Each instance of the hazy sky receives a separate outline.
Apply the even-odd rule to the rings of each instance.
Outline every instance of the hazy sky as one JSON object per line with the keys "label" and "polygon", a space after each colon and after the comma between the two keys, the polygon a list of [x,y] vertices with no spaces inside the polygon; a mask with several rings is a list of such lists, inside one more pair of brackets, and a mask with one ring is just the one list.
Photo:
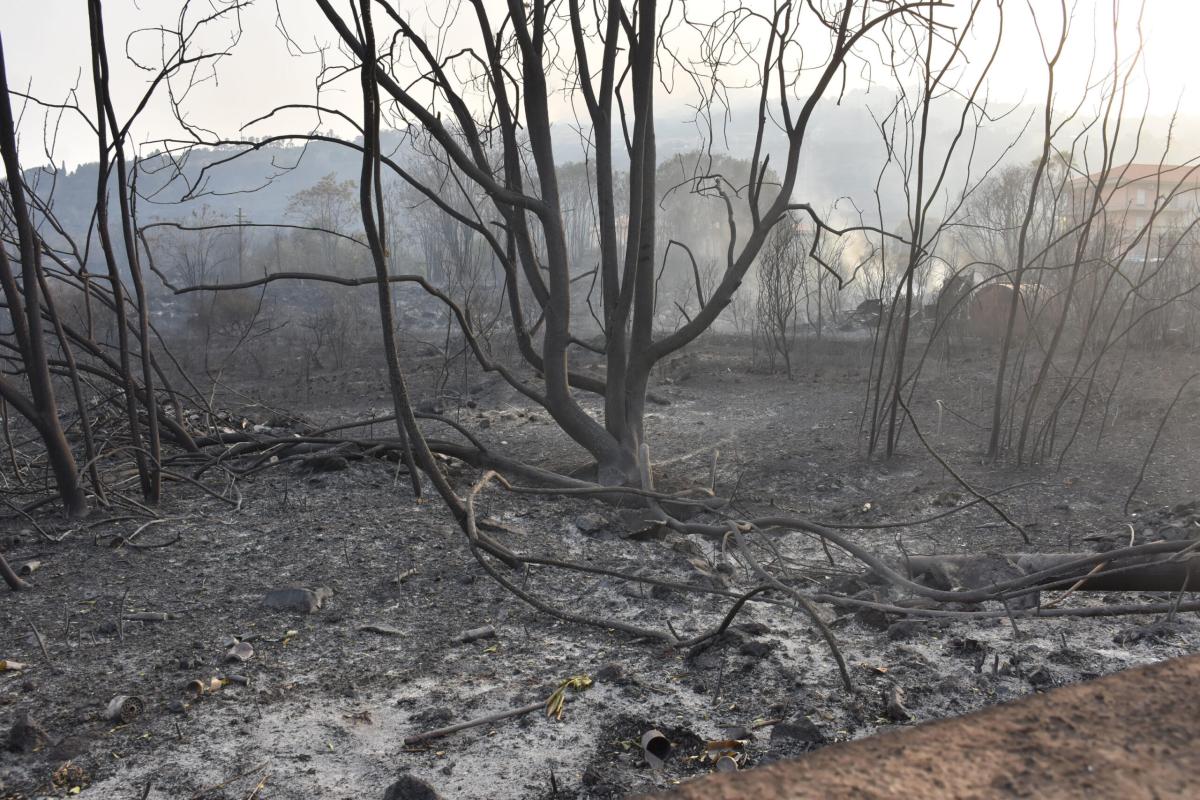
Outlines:
{"label": "hazy sky", "polygon": [[[187,102],[193,120],[224,135],[235,135],[240,126],[280,102],[312,102],[317,60],[289,58],[285,43],[275,28],[276,3],[259,0],[243,13],[244,36],[232,56],[221,63],[216,79],[195,90]],[[62,101],[77,82],[84,107],[92,114],[87,57],[87,18],[84,0],[0,0],[0,26],[12,89],[29,90],[43,99]],[[1136,111],[1148,100],[1151,114],[1168,115],[1178,103],[1184,115],[1200,116],[1200,85],[1186,86],[1200,62],[1196,52],[1196,33],[1200,28],[1200,0],[1146,0],[1143,33],[1146,45],[1143,65],[1132,100]],[[988,83],[991,98],[999,103],[1042,102],[1045,75],[1030,8],[1048,36],[1058,29],[1058,3],[1054,0],[1007,0],[1002,51]],[[119,103],[126,112],[145,85],[146,76],[125,59],[127,36],[136,29],[159,24],[171,25],[181,5],[177,0],[108,0],[105,5],[107,33]],[[1063,101],[1074,101],[1082,90],[1092,61],[1111,62],[1111,2],[1075,1],[1073,35],[1059,78]],[[306,43],[330,43],[335,39],[318,9],[306,0],[279,0],[290,30]],[[59,133],[54,158],[69,165],[95,160],[94,145],[79,122],[65,119]],[[42,112],[27,108],[22,128],[22,159],[28,167],[44,161]],[[150,108],[136,134],[140,140],[173,136],[178,130],[164,102]],[[994,8],[989,7],[977,32],[967,44],[975,65],[985,60],[996,30]],[[1130,53],[1136,42],[1135,21],[1140,3],[1126,1],[1120,4],[1121,51]],[[131,53],[149,59],[157,53],[156,36],[144,33],[128,40]],[[258,134],[307,128],[307,122],[294,117],[288,122],[251,129]],[[355,109],[356,78],[343,81],[346,110]],[[681,113],[679,108],[659,92],[659,114]],[[562,122],[571,120],[570,108],[564,101],[556,106]],[[418,18],[428,19],[425,3],[401,3],[418,10]],[[447,4],[430,5],[439,13]],[[337,104],[337,94],[325,98]]]}

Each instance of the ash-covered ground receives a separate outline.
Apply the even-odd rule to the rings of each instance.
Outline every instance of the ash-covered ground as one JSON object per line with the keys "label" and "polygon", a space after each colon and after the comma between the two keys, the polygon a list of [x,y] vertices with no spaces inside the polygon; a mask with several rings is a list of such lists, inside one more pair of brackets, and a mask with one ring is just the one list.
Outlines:
{"label": "ash-covered ground", "polygon": [[[744,768],[895,726],[946,717],[1043,689],[1194,651],[1200,642],[1193,612],[1166,623],[1155,617],[913,621],[822,606],[857,690],[845,693],[827,645],[805,615],[788,603],[751,603],[719,642],[695,655],[619,632],[561,622],[524,604],[484,573],[437,499],[415,502],[404,475],[390,462],[351,458],[342,470],[312,472],[288,463],[239,482],[238,509],[185,484],[172,486],[155,525],[102,512],[79,524],[38,517],[54,543],[13,519],[0,544],[13,565],[38,561],[33,590],[0,597],[0,656],[25,666],[0,673],[0,720],[5,730],[27,713],[41,730],[18,732],[0,756],[0,795],[114,798],[377,798],[403,772],[423,780],[447,798],[607,798],[662,788],[714,769],[714,753],[731,751]],[[911,436],[893,461],[867,460],[858,421],[862,402],[853,361],[837,354],[801,366],[796,382],[749,372],[739,351],[709,346],[665,368],[654,390],[670,403],[654,407],[647,425],[661,489],[706,485],[716,450],[716,489],[740,516],[787,512],[843,523],[879,524],[931,517],[967,502],[962,488]],[[890,557],[921,553],[1087,551],[1094,537],[1125,537],[1129,526],[1194,525],[1189,508],[1166,511],[1199,496],[1187,445],[1197,431],[1196,403],[1181,405],[1152,459],[1131,517],[1121,507],[1172,391],[1170,381],[1131,381],[1124,412],[1102,442],[1063,465],[1015,469],[987,464],[980,453],[978,377],[967,362],[920,388],[912,407],[932,443],[969,482],[989,490],[1034,481],[996,499],[1033,537],[1031,546],[982,503],[924,525],[848,531],[856,541]],[[479,497],[480,513],[500,524],[496,536],[514,550],[727,591],[742,591],[758,582],[736,549],[720,541],[647,529],[642,511],[583,500],[514,495],[492,485]],[[721,621],[731,598],[634,584],[607,576],[540,567],[509,577],[537,597],[572,611],[693,635]],[[476,430],[488,445],[559,472],[579,467],[585,458],[565,444],[541,410],[484,380],[444,411]],[[773,532],[756,546],[756,555],[800,589],[850,586],[861,565],[803,534]],[[386,411],[382,380],[365,372],[332,379],[303,416],[323,425]],[[591,688],[567,692],[561,720],[537,712],[407,746],[405,736],[545,700],[564,679],[588,675]],[[266,593],[285,587],[328,588],[333,593],[314,613],[265,607]],[[663,732],[675,748],[660,770],[647,765],[638,740],[650,728]],[[1175,595],[1075,593],[1066,606],[1162,601]],[[103,718],[116,695],[137,696],[143,708],[126,723]],[[462,492],[479,476],[471,467],[446,464]],[[244,662],[225,661],[234,641],[248,641],[254,654]],[[197,697],[189,683],[239,677]],[[249,423],[268,421],[266,407],[241,408]],[[462,643],[462,632],[484,626],[496,635]],[[123,620],[136,612],[166,613],[164,621]],[[966,418],[937,414],[937,400]]]}

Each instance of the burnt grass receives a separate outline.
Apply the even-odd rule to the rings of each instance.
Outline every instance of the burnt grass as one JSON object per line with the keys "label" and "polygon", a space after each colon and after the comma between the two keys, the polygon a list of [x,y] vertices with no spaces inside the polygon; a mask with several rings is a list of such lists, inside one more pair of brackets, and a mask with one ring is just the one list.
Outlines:
{"label": "burnt grass", "polygon": [[[450,798],[605,798],[665,788],[714,769],[709,742],[726,739],[744,768],[901,725],[951,716],[1047,688],[1194,651],[1200,641],[1193,613],[1168,624],[1151,617],[923,622],[825,608],[858,691],[844,693],[827,647],[805,617],[785,604],[750,604],[725,636],[694,656],[617,632],[560,622],[523,604],[483,572],[437,499],[414,502],[411,487],[390,461],[354,458],[328,472],[286,463],[240,482],[241,508],[219,502],[188,484],[168,484],[160,522],[142,529],[144,519],[102,522],[120,512],[99,512],[72,527],[47,512],[37,521],[60,542],[47,541],[17,517],[7,519],[0,545],[13,565],[39,560],[32,590],[0,596],[0,657],[26,665],[0,674],[0,798],[79,795],[100,798],[375,798],[405,772]],[[663,367],[653,390],[669,403],[651,406],[647,425],[660,489],[707,485],[713,450],[718,450],[716,488],[742,516],[786,511],[844,523],[896,522],[930,516],[964,503],[963,491],[908,431],[894,460],[868,460],[859,423],[866,355],[859,342],[828,342],[807,348],[793,381],[753,371],[747,347],[711,337]],[[982,504],[921,526],[851,531],[856,540],[884,554],[1087,550],[1100,540],[1180,517],[1168,510],[1199,496],[1191,449],[1200,425],[1195,395],[1180,400],[1150,463],[1130,517],[1121,508],[1163,412],[1196,360],[1190,353],[1159,353],[1133,370],[1119,390],[1119,414],[1099,445],[1090,422],[1063,468],[991,465],[981,456],[992,353],[979,348],[929,366],[911,407],[928,439],[967,480],[990,490],[1034,480],[998,500],[1034,539],[1030,547]],[[480,497],[480,512],[504,528],[497,536],[512,549],[717,588],[745,589],[755,578],[720,542],[648,530],[639,510],[573,499],[512,495],[492,486]],[[722,618],[729,598],[633,585],[615,578],[538,567],[512,578],[535,595],[572,611],[695,635]],[[456,400],[423,400],[470,426],[490,446],[562,473],[587,461],[557,434],[544,412],[486,376],[471,375]],[[320,426],[388,411],[383,380],[373,369],[320,376],[301,415]],[[837,551],[831,565],[818,543],[803,534],[775,532],[759,558],[787,568],[799,587],[853,588],[857,565]],[[406,747],[404,736],[546,699],[565,678],[589,675],[592,687],[567,693],[561,720],[537,712]],[[225,401],[248,424],[265,423],[295,389],[264,376]],[[313,614],[266,609],[263,595],[283,587],[330,588],[333,596]],[[663,769],[648,767],[638,742],[652,728],[675,744]],[[105,720],[104,709],[117,694],[139,697],[144,709],[127,722]],[[1162,601],[1162,594],[1079,594],[1066,605]],[[449,461],[445,467],[462,492],[479,476],[477,470]],[[224,663],[234,640],[249,641],[255,653],[245,663]],[[197,697],[189,682],[242,678]],[[463,643],[458,634],[487,624],[497,635]],[[166,612],[166,621],[122,620],[135,612]],[[41,730],[8,730],[27,713]],[[900,688],[907,719],[886,702]]]}

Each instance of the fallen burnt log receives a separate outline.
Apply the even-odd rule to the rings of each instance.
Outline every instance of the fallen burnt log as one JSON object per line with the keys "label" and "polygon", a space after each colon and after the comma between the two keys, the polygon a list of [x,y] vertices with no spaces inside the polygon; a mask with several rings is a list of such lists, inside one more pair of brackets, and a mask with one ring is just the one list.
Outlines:
{"label": "fallen burnt log", "polygon": [[[1040,575],[1037,585],[1042,589],[1070,587],[1080,591],[1200,591],[1200,554],[1183,554],[1194,543],[1180,542],[1179,552],[1167,555],[1113,556],[1105,559],[1105,554],[1075,553],[1056,553],[953,555],[932,555],[912,556],[902,560],[899,565],[909,578],[935,589],[946,591],[965,590],[984,590],[1035,574]],[[1080,570],[1081,561],[1099,559],[1094,567]]]}

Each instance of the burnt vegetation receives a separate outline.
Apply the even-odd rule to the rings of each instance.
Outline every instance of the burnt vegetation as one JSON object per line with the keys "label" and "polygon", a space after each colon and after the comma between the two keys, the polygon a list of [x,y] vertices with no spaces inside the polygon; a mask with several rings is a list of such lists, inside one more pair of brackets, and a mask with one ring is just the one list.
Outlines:
{"label": "burnt vegetation", "polygon": [[[885,2],[460,2],[443,17],[380,0],[315,0],[306,11],[234,0],[180,4],[172,25],[109,33],[102,0],[86,0],[89,37],[78,85],[59,98],[14,83],[0,43],[0,414],[3,611],[0,702],[24,753],[0,764],[0,794],[120,790],[146,796],[299,796],[339,784],[289,777],[279,754],[157,772],[153,765],[191,746],[178,721],[287,706],[312,668],[363,706],[332,714],[341,732],[387,714],[404,732],[382,747],[429,778],[444,754],[429,739],[522,726],[511,762],[465,751],[461,770],[493,768],[514,788],[492,795],[484,775],[453,777],[464,796],[614,796],[713,769],[736,769],[916,718],[930,718],[1194,647],[1196,509],[1187,438],[1196,436],[1200,334],[1200,161],[1179,142],[1180,118],[1160,124],[1136,106],[1142,38],[1116,34],[1141,20],[1123,11],[1086,79],[1059,75],[1072,43],[1092,35],[1060,4]],[[238,54],[268,36],[291,54],[278,70],[312,70],[311,90],[228,126],[204,120],[203,92],[225,92]],[[989,97],[991,71],[1010,47],[1023,47],[1042,96],[1006,106]],[[571,734],[595,752],[530,756],[541,733],[509,718],[543,708],[591,731]],[[398,768],[364,766],[366,749],[330,739],[324,768],[379,795]],[[827,116],[853,106],[852,164],[822,168],[834,149]],[[85,131],[96,162],[55,168],[59,130]],[[655,695],[695,694],[712,719],[667,714]],[[108,762],[92,740],[116,726],[130,765]],[[114,675],[117,658],[154,661],[154,678]],[[510,666],[447,665],[468,646]],[[114,60],[135,64],[139,81],[116,85]],[[1142,650],[1128,658],[1096,654],[1095,642]],[[502,694],[498,706],[471,694],[474,681]],[[584,690],[606,688],[591,723]],[[137,741],[142,725],[164,740]]]}

